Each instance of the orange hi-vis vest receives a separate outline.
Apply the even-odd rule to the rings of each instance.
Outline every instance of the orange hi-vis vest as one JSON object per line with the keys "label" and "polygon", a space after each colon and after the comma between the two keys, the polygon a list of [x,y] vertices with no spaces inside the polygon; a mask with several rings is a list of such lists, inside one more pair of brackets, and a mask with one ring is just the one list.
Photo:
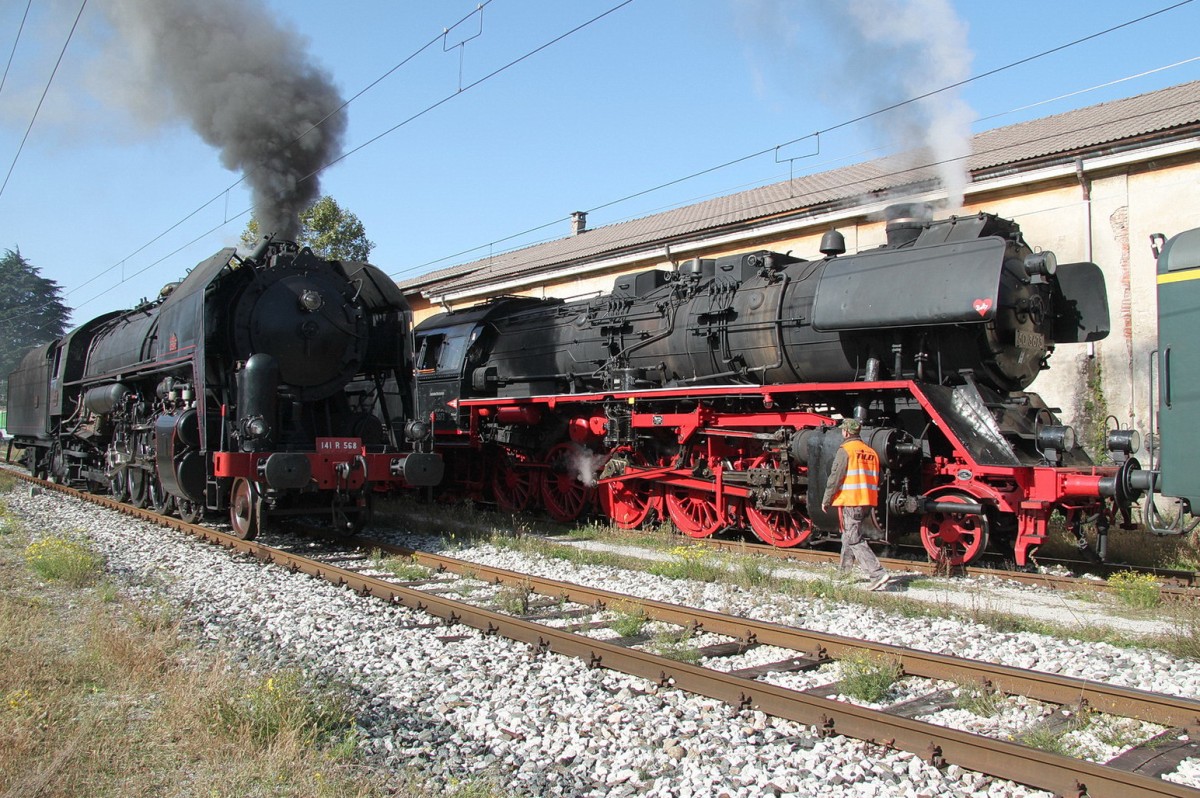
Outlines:
{"label": "orange hi-vis vest", "polygon": [[833,500],[833,506],[873,506],[877,505],[879,486],[878,482],[879,468],[879,457],[873,449],[860,440],[847,440],[843,445],[849,456],[846,476],[840,489]]}

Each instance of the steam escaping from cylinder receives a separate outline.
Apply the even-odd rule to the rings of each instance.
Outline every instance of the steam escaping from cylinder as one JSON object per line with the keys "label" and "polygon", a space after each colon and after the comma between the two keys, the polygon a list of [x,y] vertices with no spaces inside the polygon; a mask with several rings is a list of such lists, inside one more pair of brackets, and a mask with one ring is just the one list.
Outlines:
{"label": "steam escaping from cylinder", "polygon": [[343,112],[324,119],[344,102],[328,74],[309,61],[303,38],[283,25],[259,0],[113,0],[103,5],[117,34],[108,69],[119,68],[122,74],[110,77],[109,91],[147,121],[184,120],[206,142],[218,149],[222,166],[242,173],[250,187],[260,231],[291,239],[299,230],[298,213],[321,195],[315,172],[339,154],[347,120]]}
{"label": "steam escaping from cylinder", "polygon": [[575,445],[572,449],[567,463],[570,473],[583,485],[589,488],[594,487],[598,484],[599,474],[608,458],[607,454],[593,452],[581,446]]}

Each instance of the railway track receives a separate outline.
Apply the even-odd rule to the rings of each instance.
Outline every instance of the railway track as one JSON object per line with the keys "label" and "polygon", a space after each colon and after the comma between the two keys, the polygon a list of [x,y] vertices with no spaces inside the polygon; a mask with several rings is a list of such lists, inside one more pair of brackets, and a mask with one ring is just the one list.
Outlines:
{"label": "railway track", "polygon": [[[1159,593],[1165,600],[1200,601],[1200,574],[1189,571],[1078,561],[1039,559],[1040,564],[1060,567],[1074,572],[1092,575],[1083,577],[1066,574],[1034,572],[993,567],[973,566],[953,569],[950,574],[974,577],[992,577],[1069,592],[1084,591],[1105,592],[1111,589],[1111,584],[1101,577],[1128,571],[1153,577],[1160,582]],[[699,541],[718,550],[739,552],[801,562],[837,564],[840,553],[813,549],[782,549],[762,544],[713,539]],[[880,564],[891,571],[916,573],[929,576],[945,575],[945,570],[930,560],[880,557]]]}
{"label": "railway track", "polygon": [[[553,652],[725,702],[814,726],[822,735],[840,734],[912,752],[936,764],[950,763],[1069,796],[1195,796],[1199,791],[1158,778],[1186,758],[1200,757],[1200,702],[798,629],[679,606],[493,568],[362,538],[343,543],[387,552],[430,570],[428,577],[399,581],[380,577],[374,557],[341,547],[314,559],[310,543],[293,544],[307,553],[245,541],[227,534],[54,485],[47,486],[107,507],[182,530],[224,547],[394,603],[422,610],[451,625],[462,624],[529,644],[538,652]],[[1030,739],[1033,732],[1063,726],[1082,713],[1101,713],[1157,724],[1163,730],[1104,764],[1070,758],[1015,741],[990,738],[918,719],[953,705],[955,687],[978,685],[996,693],[1045,703],[1056,708],[1017,739]],[[790,689],[769,679],[822,671],[838,659],[862,653],[896,664],[904,676],[924,682],[908,700],[878,708],[838,700],[843,688],[835,676],[803,689]],[[635,603],[649,619],[703,634],[706,644],[699,651],[709,665],[727,663],[727,669],[689,664],[645,650],[643,635],[599,637],[613,622],[604,610],[622,603]],[[528,602],[518,614],[452,597],[457,579],[521,588],[542,598]],[[735,667],[736,658],[754,648],[777,648],[779,657],[754,667]]]}
{"label": "railway track", "polygon": [[[1159,594],[1164,601],[1200,602],[1200,572],[1091,562],[1041,559],[1040,563],[1087,575],[1035,572],[992,567],[973,566],[956,568],[949,572],[937,564],[926,559],[879,557],[880,564],[889,571],[927,576],[946,576],[991,577],[1068,593],[1107,593],[1113,591],[1113,585],[1102,577],[1121,572],[1131,572],[1152,577],[1158,582]],[[700,539],[680,537],[690,545],[704,546],[717,551],[774,558],[781,561],[836,566],[841,555],[837,552],[812,548],[781,548],[759,543],[713,537]],[[435,516],[420,506],[401,504],[394,511],[398,517],[416,521],[432,521]],[[557,531],[567,528],[556,522],[546,521],[546,528]],[[491,526],[484,524],[477,531],[487,531]],[[556,538],[552,532],[546,535],[550,541]]]}

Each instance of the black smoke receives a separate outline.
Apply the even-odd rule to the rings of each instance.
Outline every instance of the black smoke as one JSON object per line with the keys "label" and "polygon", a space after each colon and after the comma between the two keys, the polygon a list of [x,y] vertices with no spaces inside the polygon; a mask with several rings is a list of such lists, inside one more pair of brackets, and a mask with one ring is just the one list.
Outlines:
{"label": "black smoke", "polygon": [[344,112],[324,118],[343,104],[330,76],[310,61],[305,40],[278,19],[259,0],[112,0],[104,5],[118,37],[113,46],[128,70],[117,95],[152,117],[182,120],[219,152],[223,167],[241,172],[250,187],[260,231],[291,238],[299,231],[298,213],[321,195],[315,172],[339,154],[346,125]]}

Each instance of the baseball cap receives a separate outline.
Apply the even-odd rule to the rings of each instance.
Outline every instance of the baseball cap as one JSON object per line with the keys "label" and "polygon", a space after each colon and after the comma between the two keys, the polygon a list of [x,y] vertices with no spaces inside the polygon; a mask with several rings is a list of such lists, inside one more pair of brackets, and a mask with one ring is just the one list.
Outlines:
{"label": "baseball cap", "polygon": [[853,418],[845,418],[841,424],[841,428],[852,433],[857,433],[861,431],[862,425],[859,421]]}

